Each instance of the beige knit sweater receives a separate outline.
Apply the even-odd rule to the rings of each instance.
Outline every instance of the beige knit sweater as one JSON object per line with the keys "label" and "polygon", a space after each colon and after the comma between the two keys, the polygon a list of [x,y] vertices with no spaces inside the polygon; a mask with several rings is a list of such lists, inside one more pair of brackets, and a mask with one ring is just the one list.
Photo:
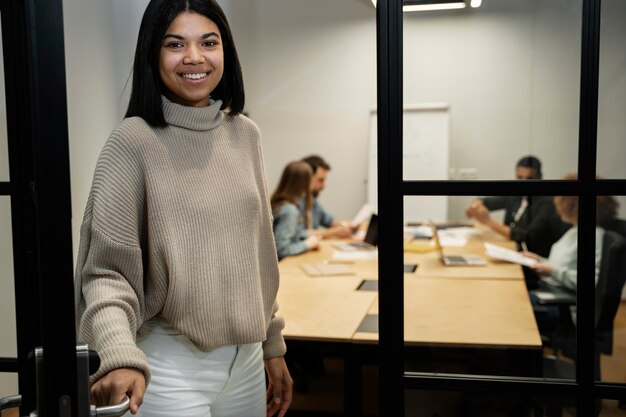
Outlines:
{"label": "beige knit sweater", "polygon": [[258,129],[255,124],[244,116],[230,117],[220,111],[221,101],[212,102],[208,107],[195,108],[174,104],[163,98],[164,112],[168,127],[152,128],[139,117],[127,118],[114,130],[100,154],[84,216],[75,278],[78,339],[100,353],[101,367],[91,380],[96,380],[113,369],[130,367],[142,370],[149,381],[150,373],[143,352],[136,347],[136,338],[146,331],[145,323],[152,318],[160,316],[185,335],[203,352],[228,344],[241,344],[263,341],[264,357],[282,356],[286,351],[281,332],[285,322],[275,315],[277,308],[275,299],[279,282],[277,260]]}

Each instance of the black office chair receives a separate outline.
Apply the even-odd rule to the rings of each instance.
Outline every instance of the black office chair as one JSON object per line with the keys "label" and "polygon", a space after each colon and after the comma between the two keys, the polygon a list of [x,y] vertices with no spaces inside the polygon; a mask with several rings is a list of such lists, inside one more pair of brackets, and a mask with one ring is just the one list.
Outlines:
{"label": "black office chair", "polygon": [[626,220],[618,218],[611,218],[601,223],[601,225],[604,229],[609,230],[615,232],[619,234],[626,239]]}
{"label": "black office chair", "polygon": [[[596,380],[600,380],[600,354],[611,355],[613,350],[613,322],[621,301],[621,295],[626,279],[626,237],[607,229],[604,236],[601,265],[595,293],[595,338],[594,361],[595,376]],[[575,366],[573,362],[567,362],[560,359],[561,355],[576,361],[576,329],[570,313],[575,310],[575,295],[569,299],[561,294],[555,297],[555,302],[560,308],[560,323],[557,329],[547,342],[557,353],[556,357],[544,358],[544,377],[575,379]],[[547,415],[560,415],[560,407],[553,404]],[[550,300],[539,300],[540,304],[546,305],[551,304]]]}

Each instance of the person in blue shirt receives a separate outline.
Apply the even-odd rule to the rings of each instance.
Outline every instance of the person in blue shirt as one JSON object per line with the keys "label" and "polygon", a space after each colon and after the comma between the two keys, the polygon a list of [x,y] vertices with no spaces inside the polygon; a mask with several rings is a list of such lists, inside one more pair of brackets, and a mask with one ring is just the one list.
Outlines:
{"label": "person in blue shirt", "polygon": [[[325,187],[327,175],[331,168],[329,164],[324,159],[318,155],[311,155],[302,159],[302,161],[308,164],[312,171],[311,186],[311,191],[313,199],[311,210],[311,225],[308,232],[321,238],[349,238],[358,230],[359,225],[352,225],[347,221],[337,219],[326,211],[321,205],[318,200],[319,194]],[[302,200],[300,206],[301,214],[305,212],[306,208]]]}
{"label": "person in blue shirt", "polygon": [[[301,161],[295,161],[288,164],[284,169],[278,185],[271,197],[270,201],[274,218],[273,228],[278,259],[303,253],[313,249],[319,248],[319,237],[308,234],[307,229],[311,222],[311,216],[312,198],[310,188],[312,172],[308,164]],[[298,204],[303,204],[305,209],[301,212]]]}

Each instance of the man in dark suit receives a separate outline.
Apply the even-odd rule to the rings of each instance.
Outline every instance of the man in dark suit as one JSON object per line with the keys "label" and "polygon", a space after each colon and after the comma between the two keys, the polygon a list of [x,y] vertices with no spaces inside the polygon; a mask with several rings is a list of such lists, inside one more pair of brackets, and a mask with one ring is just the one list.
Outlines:
{"label": "man in dark suit", "polygon": [[[519,250],[527,250],[545,257],[549,255],[552,244],[557,241],[570,226],[561,221],[555,210],[552,196],[501,196],[497,197],[485,197],[474,200],[466,209],[466,215],[487,226],[505,237],[517,242]],[[535,180],[542,179],[541,163],[538,158],[529,155],[520,159],[516,166],[516,177],[520,180]],[[532,270],[524,268],[527,283],[530,288],[534,287],[538,278]],[[491,211],[505,209],[504,223],[501,223],[491,218]]]}

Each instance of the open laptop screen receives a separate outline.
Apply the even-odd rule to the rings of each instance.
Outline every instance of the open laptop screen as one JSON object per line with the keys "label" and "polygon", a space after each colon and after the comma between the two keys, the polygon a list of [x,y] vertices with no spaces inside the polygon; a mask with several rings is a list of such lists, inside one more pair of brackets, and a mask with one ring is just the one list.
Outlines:
{"label": "open laptop screen", "polygon": [[377,246],[378,238],[378,216],[374,212],[371,216],[364,240],[367,243],[373,246]]}

